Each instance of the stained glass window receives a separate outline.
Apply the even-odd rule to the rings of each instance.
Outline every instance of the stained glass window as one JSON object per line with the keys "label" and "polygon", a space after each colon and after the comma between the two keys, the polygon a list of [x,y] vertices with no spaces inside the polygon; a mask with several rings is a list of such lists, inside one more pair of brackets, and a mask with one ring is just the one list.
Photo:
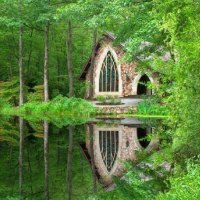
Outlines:
{"label": "stained glass window", "polygon": [[99,85],[99,91],[102,92],[115,92],[119,91],[119,77],[116,63],[113,56],[112,55],[110,51],[109,51],[106,56],[103,62],[102,67],[100,72]]}

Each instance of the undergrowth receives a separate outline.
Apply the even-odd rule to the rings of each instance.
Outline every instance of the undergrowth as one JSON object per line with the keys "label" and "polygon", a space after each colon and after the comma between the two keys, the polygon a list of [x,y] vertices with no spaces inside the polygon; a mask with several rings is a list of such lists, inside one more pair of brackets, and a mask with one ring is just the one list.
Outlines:
{"label": "undergrowth", "polygon": [[72,116],[89,116],[95,113],[96,110],[91,103],[88,102],[83,99],[79,98],[69,98],[59,95],[50,101],[46,102],[29,102],[20,107],[14,107],[16,108],[9,106],[3,107],[0,111],[2,114],[6,114],[24,116],[24,115],[41,116],[45,115],[48,116],[56,116],[61,115],[61,116],[65,115]]}
{"label": "undergrowth", "polygon": [[139,103],[137,107],[137,114],[140,115],[158,115],[163,116],[161,115],[165,116],[169,115],[169,111],[167,107],[168,106],[162,105],[156,102],[152,99],[145,99],[145,100]]}

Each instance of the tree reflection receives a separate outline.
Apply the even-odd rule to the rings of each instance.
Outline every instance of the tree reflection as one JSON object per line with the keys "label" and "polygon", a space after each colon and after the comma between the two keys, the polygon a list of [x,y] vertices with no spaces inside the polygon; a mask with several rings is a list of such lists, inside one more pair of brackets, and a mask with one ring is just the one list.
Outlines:
{"label": "tree reflection", "polygon": [[74,127],[71,126],[68,128],[69,132],[69,140],[68,149],[67,164],[67,173],[66,175],[67,179],[66,177],[67,181],[66,179],[67,183],[67,199],[70,200],[72,199],[72,161],[73,145],[73,137]]}
{"label": "tree reflection", "polygon": [[24,136],[24,121],[20,116],[19,121],[19,127],[20,135],[19,150],[19,191],[21,198],[23,194],[23,152]]}
{"label": "tree reflection", "polygon": [[49,149],[48,145],[49,147],[48,141],[49,143],[48,139],[49,127],[49,123],[46,121],[44,121],[44,167],[45,171],[44,169],[45,177],[45,185],[44,189],[45,193],[45,199],[48,200],[49,198],[49,161],[48,157]]}

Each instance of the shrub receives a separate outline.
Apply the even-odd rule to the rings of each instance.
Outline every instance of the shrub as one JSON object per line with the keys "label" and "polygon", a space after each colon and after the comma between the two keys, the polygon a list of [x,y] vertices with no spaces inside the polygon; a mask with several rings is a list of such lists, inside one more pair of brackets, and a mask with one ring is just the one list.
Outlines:
{"label": "shrub", "polygon": [[105,103],[107,98],[104,96],[100,95],[96,97],[97,100],[102,103]]}
{"label": "shrub", "polygon": [[109,98],[107,102],[114,105],[117,104],[121,104],[121,99],[120,98],[116,98],[114,97],[110,99]]}
{"label": "shrub", "polygon": [[35,102],[27,103],[20,107],[19,110],[19,114],[26,115],[26,114],[41,115],[75,115],[79,116],[84,115],[90,115],[96,111],[96,110],[91,103],[88,102],[83,99],[79,98],[69,98],[59,95],[52,100],[48,102],[44,102],[40,103],[41,102]]}
{"label": "shrub", "polygon": [[29,92],[27,95],[27,101],[30,102],[42,102],[44,98],[44,86],[42,85],[38,85],[33,88],[34,92]]}
{"label": "shrub", "polygon": [[168,115],[169,113],[169,111],[165,105],[160,105],[160,104],[155,102],[151,99],[146,99],[144,100],[140,103],[138,104],[137,109],[137,113],[143,115]]}
{"label": "shrub", "polygon": [[160,193],[157,198],[159,200],[168,200],[177,199],[186,200],[190,199],[191,200],[195,200],[200,199],[200,189],[199,191],[200,185],[200,168],[199,164],[200,163],[196,164],[190,161],[187,164],[187,171],[185,174],[177,176],[178,177],[171,177],[170,180],[170,189],[168,192],[164,193]]}
{"label": "shrub", "polygon": [[110,96],[112,95],[105,96],[99,95],[98,97],[97,95],[97,100],[102,103],[104,104],[108,103],[106,104],[113,104],[111,105],[120,104],[121,103],[121,99],[116,96]]}

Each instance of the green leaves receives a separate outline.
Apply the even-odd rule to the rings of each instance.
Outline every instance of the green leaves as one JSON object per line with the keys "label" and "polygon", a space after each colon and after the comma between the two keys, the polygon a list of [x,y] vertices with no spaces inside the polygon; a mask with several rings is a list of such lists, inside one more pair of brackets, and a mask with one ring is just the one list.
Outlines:
{"label": "green leaves", "polygon": [[170,178],[170,183],[171,187],[169,191],[163,194],[162,192],[157,198],[159,200],[168,200],[177,199],[186,200],[188,199],[195,200],[200,198],[200,193],[199,189],[200,185],[200,169],[199,164],[196,164],[191,161],[190,160],[187,164],[187,172],[185,173],[181,176],[178,175],[178,176]]}

